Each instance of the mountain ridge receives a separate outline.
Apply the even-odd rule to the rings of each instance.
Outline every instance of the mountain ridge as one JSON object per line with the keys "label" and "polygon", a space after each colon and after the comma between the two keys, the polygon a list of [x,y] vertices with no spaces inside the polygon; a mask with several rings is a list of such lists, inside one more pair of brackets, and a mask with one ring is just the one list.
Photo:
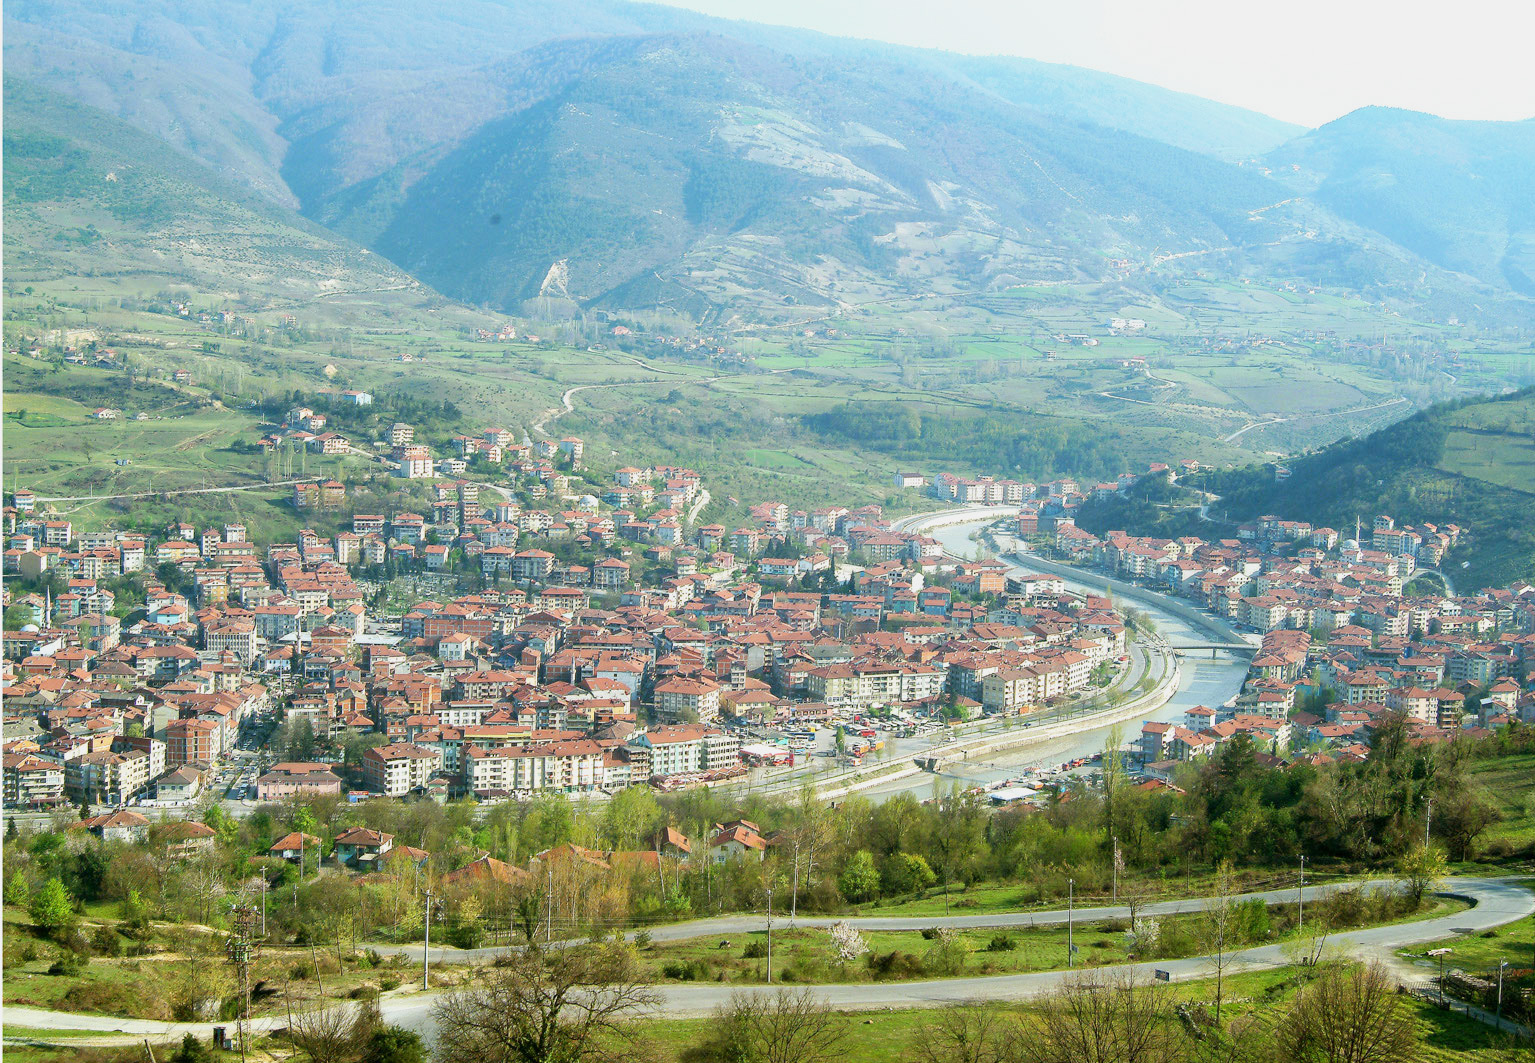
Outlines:
{"label": "mountain ridge", "polygon": [[[1345,119],[1308,132],[1252,112],[1094,71],[1007,57],[965,56],[711,18],[681,9],[608,0],[576,0],[555,14],[528,0],[478,0],[444,14],[399,0],[232,4],[222,0],[159,0],[104,13],[86,0],[17,0],[6,8],[8,68],[85,102],[110,106],[124,120],[467,301],[515,311],[556,263],[566,262],[577,302],[618,308],[651,298],[698,315],[773,316],[811,304],[827,311],[896,294],[988,292],[1019,282],[1058,284],[1191,274],[1207,267],[1270,281],[1345,289],[1369,300],[1506,315],[1509,296],[1535,294],[1535,242],[1519,188],[1500,184],[1467,211],[1435,213],[1436,190],[1466,183],[1451,150],[1422,161],[1402,185],[1367,181],[1372,162],[1349,131],[1379,118]],[[1496,127],[1483,136],[1486,158],[1508,157],[1510,174],[1535,155],[1522,131]]]}

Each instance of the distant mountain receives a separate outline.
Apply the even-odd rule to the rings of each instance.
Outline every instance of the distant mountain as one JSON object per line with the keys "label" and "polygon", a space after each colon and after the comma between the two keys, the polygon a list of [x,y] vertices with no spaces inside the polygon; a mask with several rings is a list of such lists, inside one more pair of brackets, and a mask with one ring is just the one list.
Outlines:
{"label": "distant mountain", "polygon": [[[985,289],[1007,275],[1073,280],[1100,278],[1106,255],[1146,256],[1157,246],[1204,249],[1284,235],[1286,222],[1252,222],[1250,212],[1282,197],[1284,191],[1257,173],[1144,138],[1023,110],[943,76],[877,58],[815,66],[763,47],[709,35],[668,35],[614,43],[598,51],[586,42],[541,48],[537,61],[551,88],[539,101],[484,124],[460,141],[426,147],[378,177],[309,204],[314,216],[401,262],[447,292],[508,305],[534,294],[553,261],[565,259],[576,298],[625,303],[673,296],[694,306],[852,301],[909,286]],[[505,64],[486,71],[486,83],[498,83]],[[519,56],[519,72],[535,64]]]}
{"label": "distant mountain", "polygon": [[[1508,177],[1466,212],[1435,211],[1431,175],[1378,189],[1356,175],[1375,129],[1336,124],[1310,134],[1261,115],[1095,72],[1022,60],[960,56],[707,18],[681,9],[608,0],[472,0],[447,7],[400,0],[152,0],[105,9],[95,0],[14,0],[5,7],[7,70],[112,113],[261,194],[371,248],[458,299],[510,309],[541,291],[606,306],[668,306],[696,315],[794,314],[901,294],[988,292],[1015,284],[1099,282],[1217,267],[1228,274],[1342,287],[1371,298],[1493,307],[1511,291],[1528,291],[1523,203]],[[1515,172],[1525,142],[1494,128],[1487,136],[1510,144],[1497,172]]]}
{"label": "distant mountain", "polygon": [[1278,147],[1264,159],[1278,179],[1302,191],[1343,218],[1380,233],[1435,265],[1535,296],[1535,119],[1518,122],[1452,121],[1405,110],[1369,106]]}
{"label": "distant mountain", "polygon": [[5,251],[6,280],[14,284],[56,276],[129,276],[167,286],[192,285],[203,291],[252,294],[265,301],[419,286],[390,263],[168,148],[164,143],[115,118],[33,84],[9,77],[4,82],[4,197],[7,237]]}
{"label": "distant mountain", "polygon": [[1305,132],[1305,128],[1258,113],[1087,69],[1066,67],[1005,56],[981,57],[911,53],[1017,106],[1065,119],[1104,126],[1231,161],[1254,158]]}

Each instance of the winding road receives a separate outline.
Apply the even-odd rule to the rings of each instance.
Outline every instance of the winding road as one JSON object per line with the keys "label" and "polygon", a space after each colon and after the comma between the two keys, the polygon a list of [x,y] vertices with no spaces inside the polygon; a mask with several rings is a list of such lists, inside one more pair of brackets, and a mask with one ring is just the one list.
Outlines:
{"label": "winding road", "polygon": [[[1430,941],[1482,932],[1535,914],[1535,896],[1525,885],[1508,879],[1460,878],[1447,881],[1441,893],[1463,898],[1474,906],[1468,910],[1416,921],[1339,933],[1329,938],[1329,946],[1363,958],[1389,958],[1395,950]],[[1072,970],[1056,970],[1019,974],[916,981],[819,985],[808,987],[823,1001],[841,1010],[946,1006],[973,1000],[1015,1001],[1050,992],[1073,976]],[[76,1045],[178,1040],[187,1033],[205,1036],[211,1023],[171,1023],[18,1007],[0,1007],[0,1022],[33,1030],[74,1031],[67,1043]],[[943,917],[876,916],[852,917],[846,920],[862,930],[1060,925],[1069,919],[1065,909],[1045,912]],[[707,983],[659,984],[656,1014],[671,1018],[708,1015],[737,993],[774,993],[778,987]],[[385,1021],[431,1034],[432,1010],[442,991],[424,993],[396,990],[379,1000]],[[1199,980],[1214,973],[1210,955],[1092,968],[1097,973],[1126,973],[1146,980],[1163,971],[1169,981]],[[696,921],[651,928],[653,941],[753,932],[763,927],[762,918],[740,916]],[[1227,954],[1225,972],[1283,967],[1288,961],[1280,945],[1265,945]],[[434,962],[487,962],[498,950],[431,950]],[[1086,922],[1129,916],[1128,907],[1101,906],[1074,910],[1071,917]],[[1202,910],[1208,901],[1191,899],[1148,906],[1148,914],[1164,915]],[[1279,890],[1247,895],[1273,903],[1293,901],[1296,890]],[[284,1024],[281,1015],[253,1019],[252,1029],[265,1033]],[[1305,889],[1308,901],[1340,886],[1327,885]],[[414,946],[376,947],[380,951],[421,955]],[[836,919],[798,919],[797,926],[826,926]]]}

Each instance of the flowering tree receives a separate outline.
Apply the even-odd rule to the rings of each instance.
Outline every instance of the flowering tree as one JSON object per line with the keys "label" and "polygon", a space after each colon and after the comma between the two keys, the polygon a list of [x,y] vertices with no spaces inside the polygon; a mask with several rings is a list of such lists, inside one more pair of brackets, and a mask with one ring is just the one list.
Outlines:
{"label": "flowering tree", "polygon": [[830,928],[829,935],[838,960],[843,968],[870,951],[869,945],[861,933],[847,921],[839,921]]}
{"label": "flowering tree", "polygon": [[1156,949],[1160,939],[1160,927],[1159,922],[1155,917],[1142,916],[1135,919],[1130,932],[1131,944],[1136,951],[1143,956],[1153,953]]}

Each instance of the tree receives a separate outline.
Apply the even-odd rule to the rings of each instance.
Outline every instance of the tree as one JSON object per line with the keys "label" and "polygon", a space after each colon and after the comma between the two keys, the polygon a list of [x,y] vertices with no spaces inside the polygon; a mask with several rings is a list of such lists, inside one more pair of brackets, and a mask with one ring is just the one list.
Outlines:
{"label": "tree", "polygon": [[34,925],[45,934],[56,937],[60,936],[73,925],[75,919],[72,898],[58,877],[51,877],[32,899],[29,910]]}
{"label": "tree", "polygon": [[1418,1057],[1419,1039],[1410,1011],[1405,1008],[1393,982],[1383,967],[1374,963],[1330,966],[1298,996],[1289,1013],[1278,1024],[1273,1034],[1281,1058],[1297,1063],[1405,1063]]}
{"label": "tree", "polygon": [[867,942],[859,931],[848,922],[844,920],[836,923],[828,931],[833,948],[840,965],[845,969],[847,965],[870,951]]}
{"label": "tree", "polygon": [[1236,940],[1240,919],[1235,900],[1237,890],[1230,862],[1223,860],[1217,869],[1214,881],[1214,894],[1207,900],[1202,916],[1202,942],[1209,955],[1209,963],[1215,973],[1215,1019],[1219,1023],[1222,1005],[1224,971],[1229,965],[1229,952]]}
{"label": "tree", "polygon": [[1012,1047],[1012,1025],[999,1008],[979,1002],[969,1002],[960,1007],[943,1009],[920,1026],[912,1048],[916,1063],[1009,1063],[1017,1056]]}
{"label": "tree", "polygon": [[913,892],[919,895],[936,882],[937,876],[925,859],[920,855],[901,853],[896,857],[901,862]]}
{"label": "tree", "polygon": [[854,904],[874,898],[879,893],[880,877],[871,853],[867,850],[858,850],[849,861],[838,881],[838,888],[846,899]]}
{"label": "tree", "polygon": [[1435,831],[1447,840],[1454,858],[1463,861],[1473,859],[1476,841],[1490,826],[1501,818],[1499,810],[1471,791],[1462,788],[1435,804]]}
{"label": "tree", "polygon": [[211,1051],[203,1040],[187,1032],[177,1050],[169,1056],[171,1063],[211,1063],[213,1056]]}
{"label": "tree", "polygon": [[967,941],[955,930],[949,927],[942,927],[937,929],[931,945],[924,956],[923,963],[926,968],[937,973],[948,975],[958,974],[962,971],[970,951]]}
{"label": "tree", "polygon": [[657,1002],[656,994],[642,982],[629,948],[617,944],[577,946],[547,954],[533,946],[507,955],[476,984],[455,990],[435,1007],[439,1063],[577,1063],[635,1050],[624,1038],[632,1014]]}
{"label": "tree", "polygon": [[355,1010],[346,1006],[317,1001],[310,1006],[290,1011],[288,1018],[288,1039],[308,1056],[311,1063],[355,1063],[362,1055],[379,1021],[376,1005]]}
{"label": "tree", "polygon": [[527,942],[531,945],[535,940],[541,920],[541,904],[539,894],[529,891],[517,899],[515,907],[516,923],[522,931]]}
{"label": "tree", "polygon": [[1138,982],[1129,974],[1080,975],[1043,1000],[1025,1034],[1031,1063],[1171,1063],[1182,1058],[1172,1035],[1173,1024],[1170,1003],[1165,988],[1154,982]]}
{"label": "tree", "polygon": [[1397,875],[1404,892],[1412,901],[1414,908],[1420,907],[1424,895],[1434,889],[1447,872],[1447,865],[1443,851],[1436,846],[1416,846],[1403,855],[1397,863]]}
{"label": "tree", "polygon": [[845,1029],[829,1006],[819,1001],[809,989],[796,992],[782,991],[772,995],[736,993],[717,1015],[712,1055],[724,1063],[822,1063],[840,1055]]}
{"label": "tree", "polygon": [[639,842],[662,819],[662,813],[652,790],[647,786],[624,788],[609,801],[602,817],[602,830],[613,849],[628,850],[636,848]]}
{"label": "tree", "polygon": [[150,919],[147,905],[143,902],[138,889],[130,889],[127,895],[119,904],[119,913],[124,930],[132,936],[144,934],[150,928]]}

